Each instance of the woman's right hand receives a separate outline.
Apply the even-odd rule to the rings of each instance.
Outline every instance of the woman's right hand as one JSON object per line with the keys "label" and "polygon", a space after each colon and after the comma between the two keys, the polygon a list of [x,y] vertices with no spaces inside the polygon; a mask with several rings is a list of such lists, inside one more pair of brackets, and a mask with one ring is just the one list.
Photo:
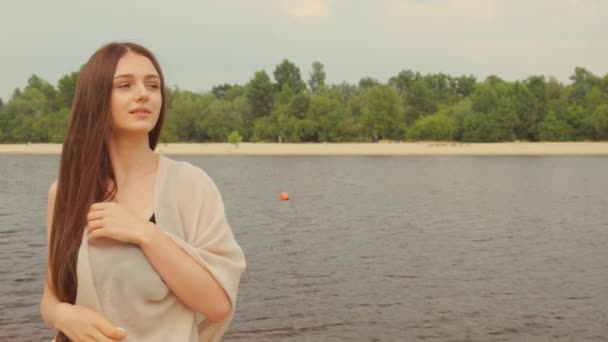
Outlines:
{"label": "woman's right hand", "polygon": [[58,313],[58,318],[56,324],[56,328],[69,338],[72,342],[103,342],[122,341],[126,336],[126,332],[122,329],[117,327],[100,314],[84,306],[62,303],[60,308],[57,309]]}

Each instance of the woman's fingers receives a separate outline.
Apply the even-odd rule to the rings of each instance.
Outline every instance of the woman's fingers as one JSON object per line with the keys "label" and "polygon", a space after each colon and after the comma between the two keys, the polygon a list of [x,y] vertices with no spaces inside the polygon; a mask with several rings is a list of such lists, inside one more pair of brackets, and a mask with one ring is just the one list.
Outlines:
{"label": "woman's fingers", "polygon": [[111,206],[112,206],[112,202],[98,202],[93,204],[92,204],[90,208],[90,211],[93,211],[102,210]]}
{"label": "woman's fingers", "polygon": [[102,315],[92,310],[81,306],[75,305],[67,312],[67,316],[61,330],[70,340],[75,341],[111,342],[120,341],[126,337],[126,333],[121,329],[117,327]]}
{"label": "woman's fingers", "polygon": [[87,238],[89,240],[93,240],[99,238],[101,235],[99,231],[93,231],[88,233]]}
{"label": "woman's fingers", "polygon": [[88,236],[88,239],[92,240],[101,236],[103,232],[103,229],[100,229],[104,227],[104,221],[101,219],[98,220],[96,220],[89,222],[86,228]]}
{"label": "woman's fingers", "polygon": [[89,222],[94,220],[101,219],[103,216],[104,218],[104,211],[102,210],[92,210],[88,212],[87,217],[87,221],[89,221]]}
{"label": "woman's fingers", "polygon": [[101,228],[103,227],[105,222],[104,219],[95,219],[97,220],[89,221],[87,225],[90,231]]}
{"label": "woman's fingers", "polygon": [[97,210],[93,211],[90,211],[87,215],[87,228],[88,237],[91,239],[95,238],[95,234],[91,234],[95,231],[103,227],[105,222],[104,216],[104,212],[101,210]]}
{"label": "woman's fingers", "polygon": [[113,342],[117,341],[115,339],[111,339],[107,337],[99,331],[95,331],[92,337],[93,341],[98,342]]}
{"label": "woman's fingers", "polygon": [[115,326],[106,320],[102,319],[96,321],[94,325],[98,328],[101,334],[102,334],[111,341],[120,340],[126,338],[126,332],[120,328]]}

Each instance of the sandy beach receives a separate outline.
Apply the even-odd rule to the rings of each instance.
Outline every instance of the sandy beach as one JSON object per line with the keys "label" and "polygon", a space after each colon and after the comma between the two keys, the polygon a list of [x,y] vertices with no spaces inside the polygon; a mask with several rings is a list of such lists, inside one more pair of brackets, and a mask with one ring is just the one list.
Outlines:
{"label": "sandy beach", "polygon": [[[182,154],[189,155],[490,155],[502,155],[521,156],[538,155],[608,155],[608,142],[586,142],[542,143],[519,142],[505,143],[468,143],[446,142],[413,142],[411,143],[305,143],[299,144],[281,143],[240,143],[238,148],[231,144],[225,143],[184,143],[158,144],[156,151],[163,154],[178,155]],[[0,144],[0,154],[44,155],[61,154],[61,144]]]}

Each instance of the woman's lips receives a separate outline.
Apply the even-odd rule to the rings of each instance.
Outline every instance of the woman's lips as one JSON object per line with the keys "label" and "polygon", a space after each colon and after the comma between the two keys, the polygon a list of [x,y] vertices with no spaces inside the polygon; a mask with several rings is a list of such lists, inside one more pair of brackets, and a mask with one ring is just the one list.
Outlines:
{"label": "woman's lips", "polygon": [[138,108],[128,112],[133,115],[134,115],[139,118],[144,118],[148,116],[151,112],[151,111],[146,108]]}

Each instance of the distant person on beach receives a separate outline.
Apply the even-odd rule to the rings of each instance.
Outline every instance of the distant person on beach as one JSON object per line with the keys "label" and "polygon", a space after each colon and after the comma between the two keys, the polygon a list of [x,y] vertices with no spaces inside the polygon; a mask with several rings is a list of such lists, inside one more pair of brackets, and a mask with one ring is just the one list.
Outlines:
{"label": "distant person on beach", "polygon": [[246,266],[244,254],[234,237],[225,214],[222,198],[214,182],[202,169],[186,162],[174,160],[154,152],[161,133],[166,108],[165,85],[161,69],[154,55],[142,46],[130,43],[112,43],[102,47],[92,55],[82,71],[77,85],[69,124],[62,151],[58,176],[48,192],[47,227],[48,256],[46,281],[41,302],[41,316],[47,326],[57,331],[55,341],[159,341],[184,342],[219,341],[226,331],[234,315],[240,277]]}

